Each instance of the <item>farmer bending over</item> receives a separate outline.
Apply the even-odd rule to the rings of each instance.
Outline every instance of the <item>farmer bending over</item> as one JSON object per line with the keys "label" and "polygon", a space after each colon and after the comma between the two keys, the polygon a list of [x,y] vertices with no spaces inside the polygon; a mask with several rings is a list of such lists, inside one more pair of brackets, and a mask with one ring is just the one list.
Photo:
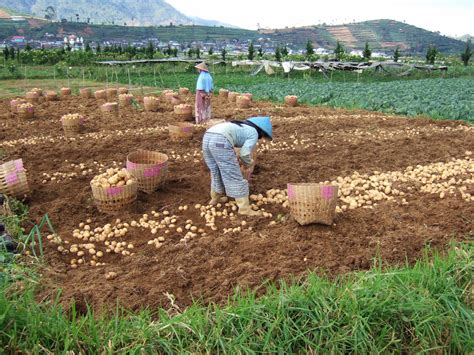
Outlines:
{"label": "farmer bending over", "polygon": [[211,173],[211,198],[210,205],[215,205],[219,202],[224,202],[226,196],[234,198],[239,208],[238,212],[243,215],[254,216],[260,215],[260,213],[252,210],[250,206],[249,197],[249,188],[247,180],[244,179],[240,168],[238,159],[234,149],[236,147],[241,148],[240,153],[240,160],[244,163],[245,169],[249,170],[253,163],[252,158],[252,152],[255,147],[258,140],[262,138],[272,140],[272,126],[270,117],[254,117],[243,121],[236,121],[221,123],[211,127],[206,132],[203,138],[203,153],[204,159]]}

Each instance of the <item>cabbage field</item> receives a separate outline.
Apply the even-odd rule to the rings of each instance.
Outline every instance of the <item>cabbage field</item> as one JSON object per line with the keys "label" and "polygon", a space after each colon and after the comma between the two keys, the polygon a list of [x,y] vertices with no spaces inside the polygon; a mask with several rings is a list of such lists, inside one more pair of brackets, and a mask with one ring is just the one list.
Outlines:
{"label": "cabbage field", "polygon": [[354,108],[376,111],[380,111],[385,113],[412,116],[422,115],[437,118],[463,120],[474,123],[474,78],[458,78],[446,79],[438,78],[418,80],[363,83],[350,83],[336,82],[318,83],[302,80],[290,80],[285,83],[279,82],[277,86],[271,82],[256,84],[251,86],[247,85],[236,85],[229,88],[236,91],[250,91],[259,99],[265,100],[280,101],[288,94],[297,95],[300,102],[317,105],[324,105],[333,107]]}

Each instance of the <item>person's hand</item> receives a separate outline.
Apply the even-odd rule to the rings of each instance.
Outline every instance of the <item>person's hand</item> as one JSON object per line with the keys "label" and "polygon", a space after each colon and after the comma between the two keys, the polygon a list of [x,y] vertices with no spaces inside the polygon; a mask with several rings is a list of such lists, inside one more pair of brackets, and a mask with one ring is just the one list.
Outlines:
{"label": "person's hand", "polygon": [[251,165],[243,165],[242,168],[242,173],[244,177],[246,180],[250,180],[250,177],[253,171],[253,166]]}

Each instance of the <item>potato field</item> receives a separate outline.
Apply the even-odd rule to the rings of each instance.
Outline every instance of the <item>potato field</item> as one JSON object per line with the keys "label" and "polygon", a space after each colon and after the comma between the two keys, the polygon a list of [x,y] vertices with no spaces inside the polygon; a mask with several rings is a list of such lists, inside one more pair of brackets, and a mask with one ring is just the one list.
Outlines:
{"label": "potato field", "polygon": [[[443,252],[453,240],[463,241],[471,230],[474,213],[474,129],[468,122],[402,117],[367,111],[300,105],[293,107],[280,103],[252,100],[249,108],[242,109],[218,95],[213,96],[213,118],[221,120],[242,119],[254,116],[270,115],[274,128],[274,141],[259,143],[255,170],[250,180],[253,207],[264,211],[262,217],[252,218],[239,216],[234,201],[209,207],[210,176],[200,153],[205,126],[192,126],[192,136],[170,138],[168,125],[181,121],[164,93],[155,95],[153,111],[146,111],[141,93],[132,90],[134,97],[121,95],[120,105],[104,105],[106,101],[119,103],[118,93],[112,89],[104,98],[91,97],[63,91],[50,100],[44,95],[31,99],[35,117],[29,117],[27,106],[13,113],[10,99],[0,100],[1,161],[23,159],[30,190],[25,201],[32,220],[38,222],[47,213],[57,234],[44,229],[43,238],[45,257],[38,300],[56,296],[57,289],[61,289],[60,303],[65,306],[73,304],[84,313],[89,305],[96,310],[115,307],[117,303],[131,310],[159,307],[184,309],[196,300],[205,303],[225,303],[237,288],[263,294],[265,283],[304,277],[311,270],[332,278],[353,271],[370,269],[379,257],[388,265],[413,264],[428,247]],[[92,194],[91,181],[98,184],[105,179],[115,186],[125,186],[130,178],[125,171],[127,156],[141,149],[167,154],[167,169],[158,189],[151,193],[139,192],[136,202],[117,212],[105,213],[98,210]],[[287,183],[324,182],[339,186],[339,196],[334,225],[298,225],[288,209]],[[472,107],[465,97],[455,104],[454,117],[472,120]],[[81,120],[83,130],[65,133],[61,123]],[[179,102],[194,107],[194,96],[182,89]],[[406,102],[397,112],[411,115],[417,108]],[[446,115],[446,106],[438,107],[434,102],[432,110]],[[291,89],[289,84],[287,94],[305,95],[300,89]],[[262,90],[267,98],[274,97],[272,89]]]}

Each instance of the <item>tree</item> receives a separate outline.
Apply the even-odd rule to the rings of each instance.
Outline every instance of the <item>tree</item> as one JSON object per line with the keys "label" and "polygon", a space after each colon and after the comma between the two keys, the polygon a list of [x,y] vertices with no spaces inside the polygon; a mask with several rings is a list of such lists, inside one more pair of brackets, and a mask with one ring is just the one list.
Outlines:
{"label": "tree", "polygon": [[199,48],[196,48],[195,51],[197,60],[198,59],[202,58],[201,57],[201,52]]}
{"label": "tree", "polygon": [[275,52],[275,57],[276,61],[281,62],[282,59],[281,50],[279,46],[277,46]]}
{"label": "tree", "polygon": [[436,47],[434,46],[429,46],[426,55],[426,59],[428,64],[434,65],[438,51]]}
{"label": "tree", "polygon": [[227,51],[224,47],[221,52],[221,56],[223,61],[227,61],[226,60]]}
{"label": "tree", "polygon": [[466,44],[466,46],[465,50],[461,55],[461,60],[462,60],[464,65],[467,66],[470,59],[472,55],[471,44],[471,40],[469,39]]}
{"label": "tree", "polygon": [[397,47],[394,53],[393,58],[394,62],[398,62],[400,56],[399,47]]}
{"label": "tree", "polygon": [[179,49],[176,48],[172,49],[172,55],[175,57],[179,56],[178,55],[178,50]]}
{"label": "tree", "polygon": [[100,43],[98,43],[96,49],[96,53],[101,53],[101,48]]}
{"label": "tree", "polygon": [[[281,49],[281,53],[283,57],[285,57],[289,55],[289,52],[286,46],[285,46]],[[313,52],[314,54],[314,49]]]}
{"label": "tree", "polygon": [[310,40],[308,40],[306,46],[306,56],[308,57],[314,54],[314,48]]}
{"label": "tree", "polygon": [[192,57],[194,53],[194,51],[191,47],[188,51],[188,57],[191,58],[192,58]]}
{"label": "tree", "polygon": [[8,47],[4,47],[3,51],[3,55],[6,62],[9,58],[9,51]]}
{"label": "tree", "polygon": [[9,51],[10,53],[10,58],[13,60],[15,57],[15,49],[14,47],[10,47]]}
{"label": "tree", "polygon": [[27,42],[25,47],[25,51],[31,51],[32,49],[32,48],[28,42]]}
{"label": "tree", "polygon": [[89,42],[87,42],[85,46],[85,50],[86,52],[90,52],[91,50],[91,48]]}
{"label": "tree", "polygon": [[248,48],[248,58],[249,60],[253,60],[255,55],[255,49],[253,43],[254,42],[250,42],[250,44]]}
{"label": "tree", "polygon": [[208,53],[210,56],[213,55],[214,51],[213,47],[211,46],[208,51]]}
{"label": "tree", "polygon": [[155,51],[153,44],[151,41],[149,41],[145,51],[146,57],[149,59],[153,59]]}
{"label": "tree", "polygon": [[258,55],[259,57],[263,57],[263,48],[261,45],[258,49]]}
{"label": "tree", "polygon": [[365,47],[363,51],[363,58],[368,61],[369,60],[370,60],[372,53],[371,49],[370,48],[368,42],[366,42]]}
{"label": "tree", "polygon": [[342,60],[343,56],[344,56],[345,52],[343,45],[338,41],[337,42],[336,47],[334,52],[337,60]]}

